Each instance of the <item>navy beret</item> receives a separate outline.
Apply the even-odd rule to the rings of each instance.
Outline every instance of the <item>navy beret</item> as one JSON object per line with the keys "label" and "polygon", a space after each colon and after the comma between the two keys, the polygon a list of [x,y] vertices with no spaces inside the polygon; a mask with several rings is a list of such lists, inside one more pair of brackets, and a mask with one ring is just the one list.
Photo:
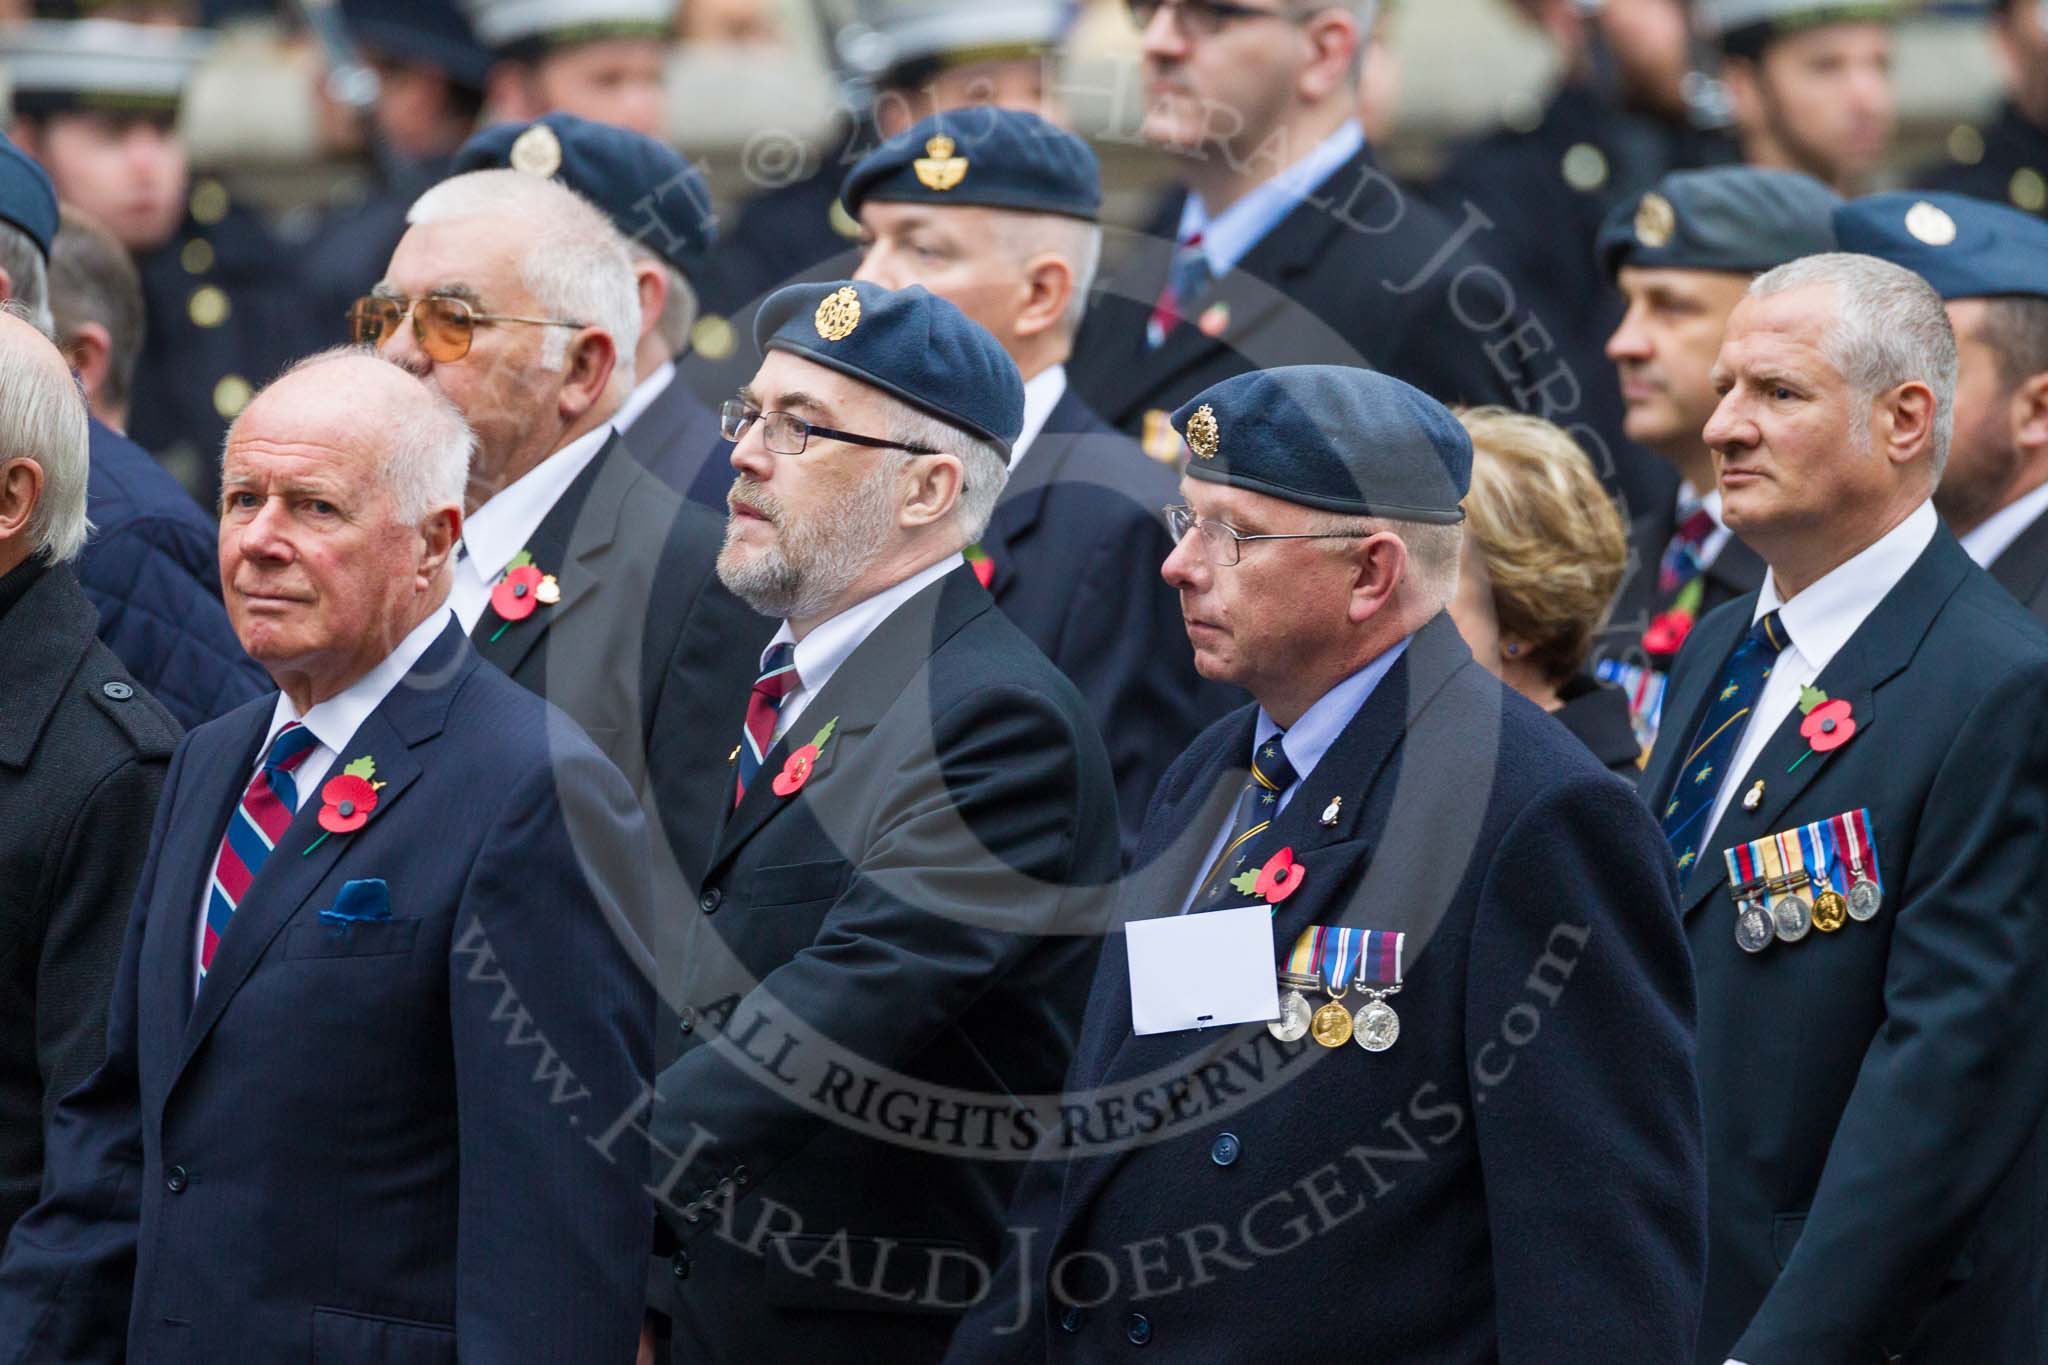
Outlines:
{"label": "navy beret", "polygon": [[1945,299],[2025,295],[2048,297],[2048,222],[2013,208],[1957,194],[1900,192],[1870,195],[1838,208],[1834,221],[1841,250],[1874,256],[1918,273]]}
{"label": "navy beret", "polygon": [[1690,269],[1757,274],[1801,257],[1836,250],[1831,215],[1843,200],[1818,180],[1797,172],[1740,166],[1668,173],[1652,190],[1618,205],[1607,217],[1597,237],[1596,253],[1610,278],[1623,266]]}
{"label": "navy beret", "polygon": [[51,179],[43,168],[0,132],[0,219],[20,229],[34,242],[46,260],[59,224],[58,202]]}
{"label": "navy beret", "polygon": [[668,144],[636,132],[563,113],[550,113],[530,123],[499,123],[472,136],[457,153],[450,174],[506,167],[554,178],[598,206],[629,240],[645,246],[695,280],[706,252],[717,236],[709,186],[691,164]]}
{"label": "navy beret", "polygon": [[1187,477],[1244,488],[1286,501],[1342,514],[1442,524],[1462,521],[1461,501],[1469,490],[1474,451],[1467,431],[1442,404],[1408,384],[1378,372],[1349,366],[1309,365],[1254,371],[1219,383],[1184,404],[1171,418],[1190,448]]}
{"label": "navy beret", "polygon": [[932,116],[882,144],[854,166],[839,195],[848,213],[856,216],[867,200],[983,207],[1063,215],[1090,221],[1097,220],[1102,200],[1098,158],[1084,140],[1032,113],[986,107]]}
{"label": "navy beret", "polygon": [[755,319],[755,339],[762,352],[780,348],[854,378],[997,445],[1008,455],[1023,426],[1024,394],[1019,370],[994,336],[947,301],[916,284],[894,292],[868,282],[840,281],[789,285],[766,299]]}
{"label": "navy beret", "polygon": [[438,70],[458,84],[481,91],[495,58],[476,38],[467,20],[450,0],[339,0],[339,9],[349,36],[358,44],[378,54]]}

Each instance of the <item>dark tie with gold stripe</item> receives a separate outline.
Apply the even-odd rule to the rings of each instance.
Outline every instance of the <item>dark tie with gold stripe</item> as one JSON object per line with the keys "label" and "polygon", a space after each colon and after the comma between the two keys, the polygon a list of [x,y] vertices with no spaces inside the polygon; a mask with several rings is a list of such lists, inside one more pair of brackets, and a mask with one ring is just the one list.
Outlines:
{"label": "dark tie with gold stripe", "polygon": [[1255,851],[1262,851],[1258,842],[1277,816],[1282,795],[1298,778],[1284,751],[1282,731],[1260,745],[1252,761],[1251,776],[1235,807],[1230,833],[1205,875],[1192,908],[1206,908],[1222,899],[1232,877],[1246,870]]}
{"label": "dark tie with gold stripe", "polygon": [[1681,873],[1689,871],[1697,860],[1706,825],[1746,727],[1776,660],[1790,641],[1775,610],[1756,623],[1730,657],[1703,718],[1677,770],[1674,787],[1663,813],[1663,826]]}

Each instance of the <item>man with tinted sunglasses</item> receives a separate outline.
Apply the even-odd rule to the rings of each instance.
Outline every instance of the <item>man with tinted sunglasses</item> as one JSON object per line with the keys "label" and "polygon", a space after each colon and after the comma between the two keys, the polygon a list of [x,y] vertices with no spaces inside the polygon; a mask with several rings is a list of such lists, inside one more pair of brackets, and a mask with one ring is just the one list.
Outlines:
{"label": "man with tinted sunglasses", "polygon": [[1127,0],[1140,35],[1145,87],[1144,138],[1172,155],[1183,189],[1167,199],[1093,305],[1070,367],[1081,396],[1109,422],[1138,436],[1154,458],[1176,463],[1185,455],[1166,415],[1195,392],[1247,370],[1296,363],[1367,365],[1400,378],[1447,402],[1529,404],[1541,398],[1532,374],[1557,368],[1539,331],[1522,328],[1508,282],[1471,253],[1484,225],[1447,219],[1406,193],[1377,166],[1356,116],[1365,43],[1380,6],[1368,0]]}
{"label": "man with tinted sunglasses", "polygon": [[[657,906],[691,901],[717,818],[717,781],[768,628],[714,579],[722,528],[715,514],[684,503],[635,461],[613,424],[632,387],[641,320],[633,261],[610,221],[587,200],[540,174],[492,169],[452,177],[420,197],[383,280],[351,311],[353,336],[407,367],[452,400],[479,435],[450,602],[478,650],[520,683],[561,706],[633,781],[650,816],[667,836],[656,854]],[[647,926],[658,957],[675,950]]]}

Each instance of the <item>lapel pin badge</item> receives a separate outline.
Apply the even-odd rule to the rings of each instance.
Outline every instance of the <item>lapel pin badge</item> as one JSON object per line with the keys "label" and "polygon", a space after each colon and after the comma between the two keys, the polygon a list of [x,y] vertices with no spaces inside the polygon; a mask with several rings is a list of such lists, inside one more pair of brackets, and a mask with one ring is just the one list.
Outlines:
{"label": "lapel pin badge", "polygon": [[1765,784],[1762,779],[1758,779],[1742,798],[1743,809],[1748,812],[1754,812],[1759,808],[1762,802],[1765,790]]}
{"label": "lapel pin badge", "polygon": [[1322,812],[1318,822],[1324,828],[1334,827],[1338,822],[1342,804],[1342,796],[1334,796]]}

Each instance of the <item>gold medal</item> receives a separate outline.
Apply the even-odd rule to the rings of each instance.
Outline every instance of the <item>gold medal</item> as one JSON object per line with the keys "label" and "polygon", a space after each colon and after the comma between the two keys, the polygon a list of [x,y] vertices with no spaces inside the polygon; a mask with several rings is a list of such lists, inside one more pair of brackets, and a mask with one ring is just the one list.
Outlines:
{"label": "gold medal", "polygon": [[1351,1039],[1353,1031],[1352,1014],[1337,999],[1331,999],[1316,1011],[1311,1022],[1311,1033],[1317,1043],[1327,1048],[1339,1048]]}
{"label": "gold medal", "polygon": [[1824,933],[1833,933],[1842,928],[1847,916],[1847,900],[1840,894],[1829,888],[1816,895],[1812,908],[1813,926]]}

